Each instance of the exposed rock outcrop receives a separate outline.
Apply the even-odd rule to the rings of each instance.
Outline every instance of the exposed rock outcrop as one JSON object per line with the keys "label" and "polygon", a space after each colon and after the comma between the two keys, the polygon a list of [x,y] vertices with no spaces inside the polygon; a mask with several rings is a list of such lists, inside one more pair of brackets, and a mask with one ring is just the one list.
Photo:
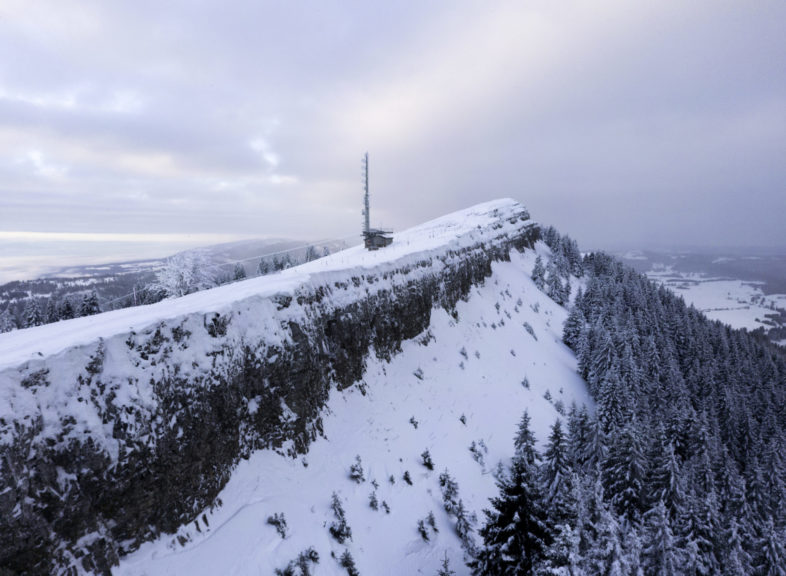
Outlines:
{"label": "exposed rock outcrop", "polygon": [[13,404],[13,415],[0,417],[0,567],[12,574],[74,573],[88,571],[107,575],[120,556],[161,532],[172,532],[214,503],[238,459],[257,449],[274,449],[293,455],[304,452],[321,430],[320,413],[332,387],[345,388],[361,380],[369,353],[388,358],[399,350],[402,342],[423,332],[429,325],[432,308],[439,306],[449,310],[490,274],[492,261],[509,259],[510,250],[532,247],[540,232],[521,205],[511,203],[494,211],[488,225],[431,248],[369,268],[356,267],[315,274],[291,292],[230,302],[221,312],[195,313],[166,318],[138,333],[115,334],[0,373],[4,398]]}

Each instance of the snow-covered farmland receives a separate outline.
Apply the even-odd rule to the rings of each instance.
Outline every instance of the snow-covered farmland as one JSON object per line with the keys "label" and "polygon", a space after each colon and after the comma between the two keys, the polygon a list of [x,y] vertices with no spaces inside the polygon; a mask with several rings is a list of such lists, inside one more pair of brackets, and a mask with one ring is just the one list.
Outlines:
{"label": "snow-covered farmland", "polygon": [[765,294],[762,289],[762,283],[735,279],[711,277],[703,274],[680,272],[669,266],[657,265],[647,273],[648,277],[668,287],[713,320],[718,320],[736,328],[745,328],[751,330],[764,326],[768,328],[767,315],[777,314],[779,309],[786,309],[786,294]]}

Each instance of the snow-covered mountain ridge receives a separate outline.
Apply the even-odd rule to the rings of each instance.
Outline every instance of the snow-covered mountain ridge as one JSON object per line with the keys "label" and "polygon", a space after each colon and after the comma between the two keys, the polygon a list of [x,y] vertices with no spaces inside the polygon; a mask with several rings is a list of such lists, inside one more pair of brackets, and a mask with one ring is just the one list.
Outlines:
{"label": "snow-covered mountain ridge", "polygon": [[492,273],[492,263],[509,260],[511,249],[532,248],[540,232],[522,205],[505,199],[475,207],[397,234],[391,247],[372,253],[354,248],[271,277],[255,279],[142,308],[131,309],[5,334],[0,339],[0,565],[21,572],[36,573],[72,565],[84,570],[107,574],[119,557],[162,532],[172,532],[214,501],[238,459],[262,447],[293,455],[304,451],[323,429],[321,412],[332,388],[343,389],[362,379],[370,358],[391,359],[406,341],[427,331],[434,308],[451,311]]}
{"label": "snow-covered mountain ridge", "polygon": [[80,318],[47,326],[25,329],[13,334],[0,334],[0,370],[51,355],[73,346],[91,343],[114,335],[143,330],[157,322],[193,314],[225,310],[230,304],[252,298],[268,298],[277,294],[293,294],[297,291],[307,291],[310,286],[326,286],[362,276],[371,269],[379,270],[384,275],[392,270],[415,266],[435,254],[448,253],[474,245],[502,240],[530,243],[538,229],[523,206],[512,200],[499,200],[483,204],[436,219],[411,229],[395,234],[393,244],[382,251],[369,252],[358,246],[281,272],[147,306],[104,313],[98,318]]}
{"label": "snow-covered mountain ridge", "polygon": [[[319,554],[319,564],[307,563],[308,573],[295,564],[293,575],[347,576],[338,560],[348,551],[363,576],[436,575],[446,555],[456,576],[469,575],[455,517],[444,509],[440,478],[446,471],[458,484],[457,500],[461,500],[468,518],[477,517],[471,537],[476,544],[490,496],[497,496],[496,477],[499,465],[508,468],[518,424],[525,409],[530,413],[533,433],[544,443],[555,420],[574,403],[594,408],[584,383],[576,372],[576,360],[559,338],[566,311],[537,289],[529,277],[537,253],[512,251],[510,261],[492,262],[492,275],[455,305],[454,313],[435,308],[427,331],[402,343],[402,351],[387,360],[369,357],[362,382],[340,391],[332,390],[323,413],[323,437],[316,438],[305,455],[295,459],[264,449],[241,461],[217,499],[221,504],[122,559],[115,576],[212,575],[254,576],[284,569],[309,549]],[[330,504],[336,492],[353,535],[341,545],[329,532],[336,519]],[[285,539],[267,520],[276,516],[286,519]],[[355,482],[349,475],[359,456],[365,479]],[[435,469],[431,470],[423,462],[426,451]],[[539,242],[536,250],[546,258],[548,250]],[[429,540],[425,541],[420,530],[421,523]]]}

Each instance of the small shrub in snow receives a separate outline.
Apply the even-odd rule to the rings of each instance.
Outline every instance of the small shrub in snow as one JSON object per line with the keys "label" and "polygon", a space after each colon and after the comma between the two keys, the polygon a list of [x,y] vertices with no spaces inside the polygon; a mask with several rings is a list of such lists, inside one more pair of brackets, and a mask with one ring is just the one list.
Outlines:
{"label": "small shrub in snow", "polygon": [[410,485],[414,484],[413,483],[412,481],[408,470],[406,470],[403,475],[403,478],[406,483]]}
{"label": "small shrub in snow", "polygon": [[422,539],[427,542],[430,541],[430,533],[437,534],[438,530],[436,526],[436,521],[432,511],[425,519],[420,519],[417,525],[418,531]]}
{"label": "small shrub in snow", "polygon": [[267,518],[267,524],[274,526],[276,530],[283,540],[287,535],[287,523],[284,514],[275,513]]}
{"label": "small shrub in snow", "polygon": [[381,505],[385,512],[388,514],[390,513],[390,509],[389,506],[386,501],[383,500]]}
{"label": "small shrub in snow", "polygon": [[395,479],[394,475],[391,474],[389,477],[389,483],[392,485],[396,484],[395,483]]}
{"label": "small shrub in snow", "polygon": [[462,413],[459,419],[463,425],[466,425],[466,418],[465,414]]}
{"label": "small shrub in snow", "polygon": [[479,351],[476,350],[474,354],[477,359],[480,359],[480,355]]}
{"label": "small shrub in snow", "polygon": [[351,529],[347,524],[344,510],[338,496],[335,492],[332,495],[331,507],[334,513],[336,520],[332,522],[329,528],[330,534],[341,544],[343,544],[345,540],[352,538]]}
{"label": "small shrub in snow", "polygon": [[361,459],[359,455],[356,455],[355,463],[351,465],[350,470],[349,477],[357,483],[361,483],[365,481],[364,471],[363,471]]}
{"label": "small shrub in snow", "polygon": [[523,326],[528,333],[537,341],[538,339],[532,327],[528,322],[523,322]]}
{"label": "small shrub in snow", "polygon": [[457,505],[458,490],[459,488],[457,483],[450,475],[447,469],[439,476],[439,482],[443,498],[443,504],[446,511],[450,514],[454,513]]}
{"label": "small shrub in snow", "polygon": [[417,528],[419,533],[421,537],[425,542],[429,542],[429,535],[424,520],[418,520]]}
{"label": "small shrub in snow", "polygon": [[554,403],[554,407],[559,414],[563,416],[565,416],[566,412],[565,408],[564,403],[562,400],[558,400]]}
{"label": "small shrub in snow", "polygon": [[420,380],[422,380],[424,376],[424,374],[421,368],[419,366],[413,373],[414,376]]}
{"label": "small shrub in snow", "polygon": [[425,450],[421,455],[421,459],[423,464],[427,469],[432,470],[434,469],[434,465],[432,459],[428,450]]}
{"label": "small shrub in snow", "polygon": [[379,485],[375,478],[371,482],[372,487],[376,490],[379,488]]}
{"label": "small shrub in snow", "polygon": [[469,451],[471,452],[473,459],[477,462],[483,467],[485,463],[483,453],[481,449],[475,441],[472,441],[471,446],[470,444]]}
{"label": "small shrub in snow", "polygon": [[525,376],[522,381],[521,383],[523,387],[527,388],[525,389],[530,389],[530,384],[528,378]]}
{"label": "small shrub in snow", "polygon": [[474,530],[472,525],[475,520],[473,516],[468,514],[467,513],[462,500],[459,500],[455,510],[456,521],[456,532],[460,539],[465,550],[471,555],[474,553],[475,546],[472,537],[472,533]]}
{"label": "small shrub in snow", "polygon": [[450,568],[449,560],[447,556],[447,552],[445,551],[443,560],[439,571],[436,576],[455,576],[456,572]]}
{"label": "small shrub in snow", "polygon": [[369,499],[369,506],[375,511],[379,509],[379,505],[376,493],[376,491],[372,491],[370,494]]}
{"label": "small shrub in snow", "polygon": [[516,357],[516,353],[514,349],[510,349],[510,354],[514,357]]}
{"label": "small shrub in snow", "polygon": [[296,559],[292,561],[283,569],[275,569],[276,576],[311,576],[311,564],[319,564],[319,554],[313,547],[309,547],[301,552]]}
{"label": "small shrub in snow", "polygon": [[209,324],[205,321],[206,328],[210,336],[216,338],[220,336],[226,336],[227,328],[231,318],[228,316],[222,316],[216,312],[211,319]]}
{"label": "small shrub in snow", "polygon": [[344,551],[344,552],[340,558],[339,562],[342,567],[346,569],[349,576],[359,576],[359,573],[357,569],[353,558],[350,553],[348,549]]}
{"label": "small shrub in snow", "polygon": [[312,547],[310,547],[300,553],[296,561],[301,571],[301,576],[310,576],[309,564],[319,564],[319,553]]}
{"label": "small shrub in snow", "polygon": [[462,347],[459,352],[464,359],[468,359],[468,355],[465,347]]}
{"label": "small shrub in snow", "polygon": [[549,402],[551,403],[552,401],[552,396],[549,390],[546,390],[543,397]]}
{"label": "small shrub in snow", "polygon": [[414,418],[416,417],[412,416],[409,421],[416,430],[418,427],[418,421]]}
{"label": "small shrub in snow", "polygon": [[438,533],[439,531],[436,525],[435,515],[434,517],[433,511],[430,511],[429,514],[426,519],[427,524],[428,524],[435,533]]}
{"label": "small shrub in snow", "polygon": [[436,338],[430,330],[429,330],[417,341],[423,346],[428,346],[430,342],[434,341],[435,342],[436,342]]}

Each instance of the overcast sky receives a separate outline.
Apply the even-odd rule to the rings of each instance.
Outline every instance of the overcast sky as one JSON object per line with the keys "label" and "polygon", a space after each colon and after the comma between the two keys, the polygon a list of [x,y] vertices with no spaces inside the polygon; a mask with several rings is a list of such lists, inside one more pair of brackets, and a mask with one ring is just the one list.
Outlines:
{"label": "overcast sky", "polygon": [[0,7],[0,232],[267,235],[307,238],[341,237],[358,232],[361,224],[361,155],[368,149],[371,159],[372,224],[400,228],[489,199],[512,196],[525,204],[537,220],[557,226],[589,248],[659,244],[786,246],[786,4],[783,0],[618,2],[488,1],[147,1],[121,2],[2,0]]}

